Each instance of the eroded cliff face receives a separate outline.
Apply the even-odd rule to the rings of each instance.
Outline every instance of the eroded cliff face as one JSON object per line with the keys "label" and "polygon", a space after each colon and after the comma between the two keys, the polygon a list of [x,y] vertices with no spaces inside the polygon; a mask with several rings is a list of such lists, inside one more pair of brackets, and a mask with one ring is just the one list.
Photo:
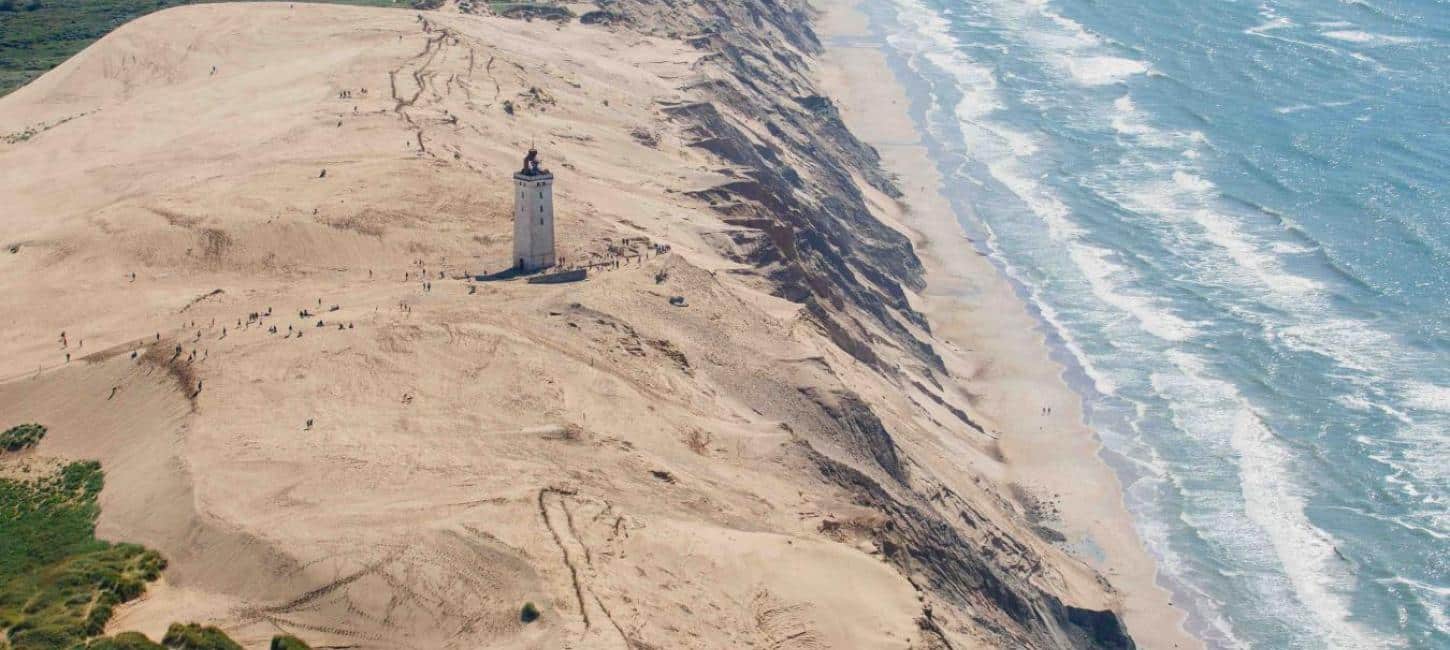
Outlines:
{"label": "eroded cliff face", "polygon": [[708,151],[733,168],[738,180],[693,192],[744,231],[740,256],[764,270],[776,294],[806,304],[817,321],[841,347],[862,361],[891,373],[873,350],[878,341],[902,347],[935,373],[942,370],[940,361],[924,339],[929,324],[909,306],[903,289],[922,289],[921,266],[905,236],[881,223],[869,213],[857,179],[893,198],[900,194],[881,170],[876,152],[856,139],[845,126],[835,105],[813,85],[808,57],[820,54],[821,45],[810,27],[811,15],[803,2],[720,2],[660,3],[626,0],[607,4],[627,25],[651,34],[679,38],[705,53],[694,67],[697,78],[685,87],[704,100],[663,109],[667,116],[682,123],[690,145]]}
{"label": "eroded cliff face", "polygon": [[[662,109],[682,125],[689,142],[733,166],[738,179],[691,193],[712,205],[726,223],[740,227],[732,253],[759,268],[774,294],[806,305],[806,312],[838,347],[899,385],[920,376],[937,388],[951,380],[932,346],[929,323],[909,305],[905,291],[923,289],[922,268],[908,238],[873,216],[860,187],[864,184],[893,199],[901,195],[881,167],[878,154],[848,131],[833,103],[812,82],[811,59],[822,54],[808,3],[795,0],[699,0],[692,2],[617,0],[606,4],[616,23],[655,35],[682,39],[706,53],[694,66],[700,79],[686,86],[704,99]],[[1022,532],[997,528],[970,504],[931,477],[916,474],[870,406],[849,390],[826,396],[803,390],[829,416],[836,439],[845,440],[858,463],[843,463],[816,452],[805,435],[798,442],[821,478],[842,488],[856,502],[886,514],[885,520],[861,533],[873,540],[895,567],[955,610],[947,614],[927,606],[920,625],[945,647],[952,644],[941,626],[976,625],[986,638],[1005,647],[1134,647],[1125,627],[1113,612],[1065,606],[1059,597],[1033,580],[1043,572],[1043,560],[1032,547],[1013,540]],[[915,365],[909,372],[882,360],[879,347],[900,348]],[[913,388],[944,405],[937,392],[916,382]],[[980,432],[968,415],[952,407],[959,420]]]}

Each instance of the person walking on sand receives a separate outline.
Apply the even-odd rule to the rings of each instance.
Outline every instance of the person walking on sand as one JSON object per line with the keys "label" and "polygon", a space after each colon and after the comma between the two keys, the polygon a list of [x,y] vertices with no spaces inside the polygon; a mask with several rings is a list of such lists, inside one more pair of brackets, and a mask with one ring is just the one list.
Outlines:
{"label": "person walking on sand", "polygon": [[110,394],[107,399],[108,401],[113,399],[118,390],[119,386],[113,386],[111,389]]}

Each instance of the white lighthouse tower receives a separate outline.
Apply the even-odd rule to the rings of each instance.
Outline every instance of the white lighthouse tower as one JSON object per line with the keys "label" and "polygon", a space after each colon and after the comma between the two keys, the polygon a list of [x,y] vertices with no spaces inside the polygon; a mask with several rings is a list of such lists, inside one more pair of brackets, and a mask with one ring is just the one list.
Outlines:
{"label": "white lighthouse tower", "polygon": [[552,193],[553,175],[547,170],[541,168],[537,150],[531,147],[524,161],[523,168],[513,175],[516,188],[515,203],[513,265],[520,272],[533,272],[554,266],[556,262]]}

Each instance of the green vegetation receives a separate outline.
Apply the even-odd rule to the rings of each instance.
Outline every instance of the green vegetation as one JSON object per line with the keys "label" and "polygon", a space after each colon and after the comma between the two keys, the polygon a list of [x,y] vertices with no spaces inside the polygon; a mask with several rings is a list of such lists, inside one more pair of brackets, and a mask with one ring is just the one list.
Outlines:
{"label": "green vegetation", "polygon": [[[190,623],[186,624],[172,623],[159,645],[141,634],[134,632],[121,633],[116,636],[92,640],[84,646],[84,650],[243,650],[241,646],[216,627]],[[310,646],[293,636],[275,636],[270,643],[271,650],[310,650]]]}
{"label": "green vegetation", "polygon": [[46,427],[33,423],[28,423],[12,427],[0,434],[0,452],[16,452],[34,446],[42,439],[46,432]]}
{"label": "green vegetation", "polygon": [[95,539],[96,499],[104,483],[99,464],[94,462],[73,462],[52,475],[28,481],[0,478],[0,626],[11,649],[71,648],[100,633],[116,605],[141,595],[147,582],[156,579],[166,564],[159,554],[134,544],[113,544]]}
{"label": "green vegetation", "polygon": [[[123,24],[146,14],[172,6],[218,0],[0,0],[0,96],[7,94],[53,68],[101,37]],[[326,3],[378,6],[413,6],[409,0],[312,0]]]}
{"label": "green vegetation", "polygon": [[[0,477],[0,650],[242,650],[240,646],[215,627],[192,624],[172,624],[159,645],[135,631],[104,638],[92,638],[103,631],[116,606],[140,596],[165,567],[165,560],[156,552],[135,544],[111,543],[94,538],[98,498],[104,482],[99,462],[72,462],[52,474],[31,479]],[[27,424],[13,427],[0,434],[0,448],[12,450],[34,445],[47,431],[43,425]],[[273,650],[307,650],[309,646],[292,636],[278,636],[271,641]]]}
{"label": "green vegetation", "polygon": [[87,650],[165,650],[164,646],[151,641],[143,634],[136,632],[125,632],[112,637],[102,638],[93,640],[84,646]]}
{"label": "green vegetation", "polygon": [[310,650],[310,646],[294,636],[287,635],[285,636],[278,636],[273,638],[270,645],[270,650]]}
{"label": "green vegetation", "polygon": [[533,602],[526,602],[523,606],[520,613],[520,620],[525,623],[530,623],[536,620],[540,617],[540,612]]}
{"label": "green vegetation", "polygon": [[[243,650],[241,646],[215,626],[204,626],[194,623],[185,624],[173,623],[159,645],[138,632],[125,632],[112,637],[96,639],[83,646],[84,650]],[[273,637],[270,646],[270,650],[311,650],[309,645],[294,636],[285,635]]]}
{"label": "green vegetation", "polygon": [[213,626],[202,626],[195,623],[185,624],[173,623],[168,629],[161,643],[171,650],[243,650],[242,646],[234,642],[221,630]]}

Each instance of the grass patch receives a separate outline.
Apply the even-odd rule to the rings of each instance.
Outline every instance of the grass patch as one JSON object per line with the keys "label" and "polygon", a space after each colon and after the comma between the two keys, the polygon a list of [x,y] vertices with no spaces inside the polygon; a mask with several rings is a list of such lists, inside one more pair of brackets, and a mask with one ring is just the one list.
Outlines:
{"label": "grass patch", "polygon": [[173,623],[168,629],[162,641],[163,645],[172,650],[243,650],[242,646],[232,640],[218,628],[211,626],[204,626],[194,623],[187,624]]}
{"label": "grass patch", "polygon": [[[221,630],[213,626],[204,626],[194,623],[183,624],[173,623],[168,629],[161,643],[154,642],[142,634],[135,632],[125,632],[112,637],[95,639],[82,646],[76,646],[77,650],[169,650],[243,650],[242,646],[234,641]],[[291,635],[273,636],[269,650],[312,650],[308,644]]]}
{"label": "grass patch", "polygon": [[287,635],[283,636],[277,636],[272,639],[270,646],[270,650],[310,650],[310,646],[294,636]]}
{"label": "grass patch", "polygon": [[125,632],[112,637],[102,638],[93,640],[85,645],[86,650],[165,650],[163,646],[152,641],[143,634],[136,632]]}
{"label": "grass patch", "polygon": [[32,447],[38,443],[46,433],[46,428],[42,424],[28,423],[11,427],[0,434],[0,451],[9,452],[15,452]]}
{"label": "grass patch", "polygon": [[[112,616],[114,607],[141,596],[149,582],[158,578],[166,563],[160,554],[139,545],[98,540],[94,535],[99,508],[96,502],[105,482],[99,462],[72,462],[47,475],[33,478],[0,478],[0,650],[243,650],[219,628],[194,624],[172,624],[159,644],[136,632],[127,632],[97,639]],[[35,445],[47,430],[40,424],[22,424],[0,433],[0,449],[12,451]],[[273,650],[308,650],[309,646],[292,636],[278,636],[271,641]]]}
{"label": "grass patch", "polygon": [[[0,0],[0,96],[6,95],[60,64],[106,34],[125,23],[152,12],[174,6],[215,0]],[[311,0],[315,2],[356,5],[412,8],[412,0]]]}
{"label": "grass patch", "polygon": [[116,605],[140,596],[148,582],[158,578],[166,563],[158,553],[134,544],[114,544],[94,538],[95,519],[100,511],[95,501],[104,483],[99,462],[75,462],[48,476],[30,480],[0,479],[0,623],[10,648],[17,650],[73,647],[102,632]]}

